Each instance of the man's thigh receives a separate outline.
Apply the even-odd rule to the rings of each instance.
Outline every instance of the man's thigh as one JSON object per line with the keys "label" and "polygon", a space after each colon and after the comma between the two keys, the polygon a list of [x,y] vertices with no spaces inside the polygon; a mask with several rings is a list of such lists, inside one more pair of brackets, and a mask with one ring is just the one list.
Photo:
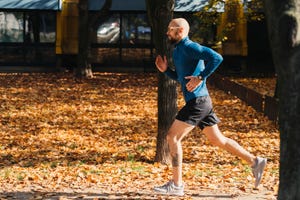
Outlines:
{"label": "man's thigh", "polygon": [[168,137],[175,138],[177,139],[175,140],[182,140],[195,126],[179,120],[175,119],[170,128],[168,132]]}

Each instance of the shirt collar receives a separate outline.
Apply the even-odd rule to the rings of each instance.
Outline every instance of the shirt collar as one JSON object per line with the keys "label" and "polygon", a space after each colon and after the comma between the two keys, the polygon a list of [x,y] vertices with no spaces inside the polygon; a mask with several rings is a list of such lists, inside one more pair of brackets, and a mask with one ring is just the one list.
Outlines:
{"label": "shirt collar", "polygon": [[181,44],[187,42],[185,41],[189,40],[189,37],[187,36],[183,38],[176,44],[175,43],[175,47],[176,47]]}

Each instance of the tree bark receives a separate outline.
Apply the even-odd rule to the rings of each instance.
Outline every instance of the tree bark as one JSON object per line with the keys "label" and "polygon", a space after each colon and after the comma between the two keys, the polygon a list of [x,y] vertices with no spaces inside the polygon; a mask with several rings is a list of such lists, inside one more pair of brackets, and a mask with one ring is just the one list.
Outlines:
{"label": "tree bark", "polygon": [[289,200],[300,199],[300,144],[300,125],[299,121],[300,117],[300,45],[300,28],[299,24],[300,20],[300,4],[298,0],[264,0],[265,6],[264,4],[268,25],[269,35],[275,67],[278,77],[279,118],[280,140],[280,181],[278,199],[281,200]]}
{"label": "tree bark", "polygon": [[77,62],[77,66],[75,72],[75,76],[80,78],[83,77],[92,77],[92,71],[91,66],[89,60],[89,51],[90,47],[89,30],[90,30],[89,23],[89,15],[88,0],[79,0],[78,6],[79,16],[78,37],[78,49]]}
{"label": "tree bark", "polygon": [[98,12],[91,17],[91,15],[89,12],[89,1],[87,0],[79,0],[78,7],[79,14],[78,39],[78,45],[77,66],[75,72],[75,76],[80,78],[85,77],[89,78],[93,77],[93,74],[91,65],[90,61],[91,47],[91,37],[93,29],[94,31],[95,26],[99,20],[100,16],[101,17],[107,16],[112,3],[112,0],[106,0],[104,5],[99,12]]}
{"label": "tree bark", "polygon": [[158,77],[158,82],[159,80],[158,89],[158,133],[157,137],[156,150],[155,161],[158,162],[165,163],[163,164],[169,163],[170,159],[170,157],[168,145],[166,139],[166,135],[174,119],[177,112],[177,100],[176,83],[165,75],[159,72]]}
{"label": "tree bark", "polygon": [[[166,135],[169,128],[172,123],[177,112],[177,99],[176,82],[172,80],[162,73],[158,73],[158,77],[158,131],[156,149],[155,162],[168,163],[169,161],[169,150],[168,145],[166,139]],[[156,49],[156,53],[160,55],[169,55],[168,46],[166,38],[166,34],[168,25],[173,16],[174,0],[146,0],[148,16],[150,23],[152,27],[153,41]]]}

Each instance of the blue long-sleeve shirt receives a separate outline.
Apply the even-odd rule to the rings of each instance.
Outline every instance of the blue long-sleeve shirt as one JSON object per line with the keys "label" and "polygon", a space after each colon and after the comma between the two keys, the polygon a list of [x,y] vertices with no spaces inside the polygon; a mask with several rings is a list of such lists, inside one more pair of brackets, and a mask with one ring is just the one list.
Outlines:
{"label": "blue long-sleeve shirt", "polygon": [[[169,67],[165,73],[171,78],[178,81],[181,85],[181,86],[186,103],[187,102],[192,99],[197,97],[209,95],[206,84],[206,80],[208,76],[212,74],[220,64],[223,59],[221,55],[210,48],[201,45],[197,43],[192,41],[188,37],[184,37],[180,42],[176,44],[173,53],[173,62],[175,66],[175,71],[172,71]],[[203,80],[200,86],[198,87],[192,92],[187,91],[186,85],[189,80],[184,78],[187,76],[198,76],[200,75]]]}

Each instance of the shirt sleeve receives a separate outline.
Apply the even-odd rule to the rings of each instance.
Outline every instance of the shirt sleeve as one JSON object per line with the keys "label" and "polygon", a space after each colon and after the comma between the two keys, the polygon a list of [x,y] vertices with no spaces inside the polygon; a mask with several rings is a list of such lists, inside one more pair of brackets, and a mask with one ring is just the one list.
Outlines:
{"label": "shirt sleeve", "polygon": [[169,77],[172,79],[177,81],[178,79],[177,73],[169,68],[167,68],[167,69],[164,73]]}
{"label": "shirt sleeve", "polygon": [[223,60],[223,57],[218,53],[212,49],[204,46],[202,46],[196,43],[195,42],[192,46],[192,50],[191,52],[193,57],[198,60],[204,60],[206,64],[204,70],[199,74],[203,77],[201,78],[206,78],[209,76],[216,70]]}

